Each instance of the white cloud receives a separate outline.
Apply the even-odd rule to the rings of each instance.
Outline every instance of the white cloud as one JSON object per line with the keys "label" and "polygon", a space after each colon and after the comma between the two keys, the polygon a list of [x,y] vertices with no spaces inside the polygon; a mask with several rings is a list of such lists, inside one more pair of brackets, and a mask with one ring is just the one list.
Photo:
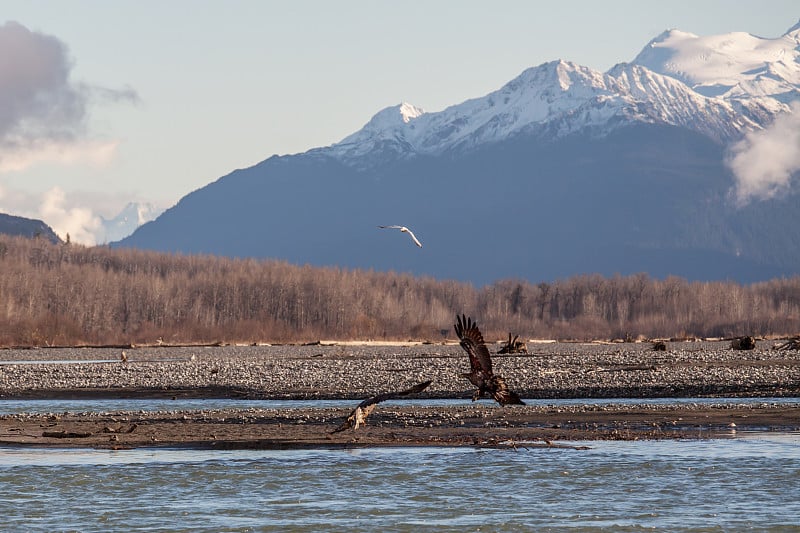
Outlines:
{"label": "white cloud", "polygon": [[66,45],[55,37],[32,31],[17,22],[8,22],[0,26],[0,172],[23,170],[34,163],[45,161],[64,163],[107,161],[113,154],[117,143],[92,141],[88,136],[88,108],[94,100],[137,102],[136,92],[131,89],[113,90],[74,82],[69,78],[72,66]]}
{"label": "white cloud", "polygon": [[777,117],[772,124],[763,130],[752,132],[732,147],[726,162],[734,173],[735,183],[732,193],[736,205],[742,206],[753,200],[766,200],[789,191],[792,183],[793,175],[800,170],[800,102],[794,102],[789,112]]}
{"label": "white cloud", "polygon": [[98,141],[82,140],[75,142],[68,142],[48,141],[32,142],[27,146],[18,148],[0,159],[0,173],[7,172],[22,171],[38,163],[50,162],[63,165],[82,164],[89,164],[95,166],[105,166],[113,160],[119,143],[115,141]]}
{"label": "white cloud", "polygon": [[[117,216],[130,201],[143,202],[124,193],[103,193],[91,192],[69,193],[57,186],[46,191],[37,193],[11,188],[0,184],[0,212],[23,217],[41,220],[50,226],[64,240],[69,233],[70,241],[88,246],[105,243],[109,240],[107,222],[104,218]],[[151,218],[162,211],[147,203],[154,210]],[[126,237],[128,232],[118,238]],[[145,221],[137,220],[139,224]]]}
{"label": "white cloud", "polygon": [[91,209],[84,207],[67,207],[66,194],[60,187],[55,187],[44,193],[39,210],[39,217],[54,229],[61,238],[66,240],[68,234],[71,241],[86,245],[96,245],[96,234],[102,229],[102,221],[100,217],[93,213]]}

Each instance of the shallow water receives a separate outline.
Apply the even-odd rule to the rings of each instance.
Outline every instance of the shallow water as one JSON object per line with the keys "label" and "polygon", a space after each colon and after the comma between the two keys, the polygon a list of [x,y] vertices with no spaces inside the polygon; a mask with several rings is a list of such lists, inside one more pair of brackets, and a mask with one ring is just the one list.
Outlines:
{"label": "shallow water", "polygon": [[586,442],[586,450],[531,447],[514,450],[427,448],[277,451],[202,451],[175,449],[102,450],[68,449],[0,449],[0,511],[4,531],[346,531],[511,531],[638,531],[646,529],[681,531],[798,530],[800,517],[800,434],[751,434],[733,439],[700,441]]}
{"label": "shallow water", "polygon": [[[27,413],[71,413],[127,411],[173,411],[194,410],[249,409],[331,408],[354,408],[361,400],[253,400],[231,399],[110,399],[50,400],[32,400],[0,399],[0,415]],[[587,399],[525,399],[526,404],[534,406],[604,405],[630,405],[634,404],[667,405],[684,405],[688,404],[709,405],[746,405],[773,404],[777,405],[800,404],[800,398],[771,398],[649,398]],[[399,399],[386,401],[383,405],[453,406],[473,404],[470,399],[419,399],[407,400]],[[487,407],[499,407],[494,401],[480,400],[480,405]]]}

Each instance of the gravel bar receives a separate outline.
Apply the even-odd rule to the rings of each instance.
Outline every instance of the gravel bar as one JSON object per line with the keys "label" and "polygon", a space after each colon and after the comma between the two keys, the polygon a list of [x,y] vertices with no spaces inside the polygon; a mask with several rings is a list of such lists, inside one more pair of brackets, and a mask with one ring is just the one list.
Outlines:
{"label": "gravel bar", "polygon": [[[49,348],[0,350],[0,398],[156,397],[167,396],[206,398],[238,397],[256,399],[354,399],[389,390],[400,390],[426,379],[434,382],[420,397],[437,398],[470,398],[474,388],[458,374],[468,371],[468,358],[457,344],[380,345],[331,344],[263,346],[162,346],[125,348]],[[726,341],[670,342],[666,351],[655,351],[649,343],[529,343],[529,353],[494,357],[494,368],[522,398],[632,398],[729,396],[736,397],[800,397],[800,350],[777,351],[777,341],[759,340],[754,350],[733,350]],[[489,347],[495,353],[500,343]]]}

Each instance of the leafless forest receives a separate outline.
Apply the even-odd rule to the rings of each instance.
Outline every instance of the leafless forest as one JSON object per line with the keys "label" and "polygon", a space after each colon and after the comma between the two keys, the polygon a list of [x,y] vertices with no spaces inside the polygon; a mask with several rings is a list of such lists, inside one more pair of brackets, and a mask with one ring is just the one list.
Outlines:
{"label": "leafless forest", "polygon": [[500,339],[512,332],[526,338],[580,339],[722,337],[744,335],[796,335],[800,330],[800,277],[773,280],[745,286],[732,282],[689,282],[681,278],[653,279],[645,274],[610,277],[587,275],[535,284],[509,279],[480,288],[465,283],[404,274],[291,265],[282,261],[175,255],[135,250],[48,243],[42,239],[0,236],[0,346],[154,343],[160,337],[165,343],[244,342],[303,342],[321,339],[356,340],[438,340],[453,336],[452,326],[456,313],[467,313],[477,319],[487,339]]}

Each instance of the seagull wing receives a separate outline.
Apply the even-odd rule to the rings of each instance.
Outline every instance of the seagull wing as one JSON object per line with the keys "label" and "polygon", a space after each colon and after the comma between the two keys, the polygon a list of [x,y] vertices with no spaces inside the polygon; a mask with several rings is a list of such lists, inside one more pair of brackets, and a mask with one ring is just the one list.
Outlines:
{"label": "seagull wing", "polygon": [[418,240],[412,231],[406,228],[406,231],[417,246],[421,248],[422,246],[421,242]]}
{"label": "seagull wing", "polygon": [[411,238],[416,245],[421,248],[423,245],[416,237],[411,230],[404,226],[398,225],[379,225],[378,228],[385,229],[397,229],[404,233],[408,233]]}

